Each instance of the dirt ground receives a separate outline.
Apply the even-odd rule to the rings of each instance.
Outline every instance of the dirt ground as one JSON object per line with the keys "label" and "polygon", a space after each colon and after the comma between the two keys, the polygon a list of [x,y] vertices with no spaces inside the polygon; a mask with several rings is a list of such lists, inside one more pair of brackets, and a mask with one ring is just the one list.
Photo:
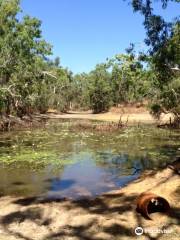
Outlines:
{"label": "dirt ground", "polygon": [[[94,199],[74,201],[67,200],[49,201],[36,196],[29,198],[4,197],[0,197],[0,240],[18,240],[22,239],[27,240],[127,240],[131,239],[154,240],[180,240],[180,186],[179,175],[174,173],[172,169],[167,168],[156,173],[152,172],[145,173],[137,180],[119,190],[110,192]],[[146,220],[140,214],[136,212],[136,199],[138,195],[145,191],[152,192],[166,198],[170,204],[171,209],[168,215],[163,215],[159,213],[155,213],[151,214],[153,220]],[[136,226],[141,226],[144,230],[144,234],[138,237],[134,232]],[[164,228],[167,233],[162,233]]]}
{"label": "dirt ground", "polygon": [[150,124],[169,123],[170,117],[172,118],[173,117],[169,114],[162,114],[160,121],[155,120],[149,112],[146,107],[126,106],[120,106],[122,107],[115,108],[115,107],[111,108],[109,112],[105,113],[93,114],[92,111],[83,111],[85,112],[78,111],[70,111],[69,113],[65,114],[56,114],[52,112],[54,111],[48,111],[50,112],[44,116],[46,116],[53,119],[85,119],[94,120],[109,121],[118,122],[121,117],[122,122],[126,122],[131,125],[132,124]]}

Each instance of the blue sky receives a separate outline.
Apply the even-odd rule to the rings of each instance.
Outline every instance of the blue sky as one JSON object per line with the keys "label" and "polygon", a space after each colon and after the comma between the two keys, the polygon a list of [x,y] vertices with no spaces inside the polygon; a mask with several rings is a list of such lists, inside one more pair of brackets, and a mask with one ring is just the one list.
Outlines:
{"label": "blue sky", "polygon": [[[124,52],[124,49],[128,47],[131,42],[136,43],[138,50],[144,49],[143,40],[145,37],[145,32],[142,24],[143,20],[143,17],[137,13],[133,13],[132,7],[128,5],[128,1],[118,0],[33,0],[21,0],[21,6],[24,13],[39,18],[42,22],[42,30],[44,39],[53,45],[53,54],[60,57],[62,65],[71,69],[74,73],[83,72],[87,72],[94,68],[95,65],[104,61],[107,57],[111,57],[116,54]],[[156,12],[163,16],[168,20],[170,20],[179,14],[179,5],[171,2],[166,10],[162,10],[159,4],[156,2],[155,7]]]}

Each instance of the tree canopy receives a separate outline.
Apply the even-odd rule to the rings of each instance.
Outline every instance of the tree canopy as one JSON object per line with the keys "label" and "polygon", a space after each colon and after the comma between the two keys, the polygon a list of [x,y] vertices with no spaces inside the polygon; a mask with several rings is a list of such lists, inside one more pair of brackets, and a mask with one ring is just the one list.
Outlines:
{"label": "tree canopy", "polygon": [[[151,57],[151,61],[150,65],[155,74],[155,78],[152,82],[154,97],[152,100],[152,112],[155,116],[159,117],[162,112],[170,112],[174,114],[177,122],[180,121],[180,110],[178,106],[180,98],[179,92],[180,92],[179,86],[180,76],[180,21],[178,16],[170,22],[166,22],[163,18],[164,17],[154,14],[153,10],[153,1],[149,0],[132,0],[132,6],[135,12],[140,12],[144,17],[144,25],[146,32],[146,37],[145,42],[149,47],[148,53]],[[161,0],[162,8],[166,8],[170,0],[165,0]],[[171,0],[178,3],[180,0]]]}
{"label": "tree canopy", "polygon": [[[162,112],[171,112],[179,122],[180,114],[180,47],[180,23],[178,17],[171,22],[167,22],[160,16],[154,14],[153,7],[153,1],[149,0],[132,0],[131,4],[135,12],[138,12],[144,16],[144,25],[146,32],[146,36],[145,43],[150,47],[146,53],[137,53],[133,43],[126,50],[126,54],[118,54],[98,65],[90,73],[82,73],[75,75],[68,69],[61,66],[60,56],[52,60],[52,46],[43,39],[41,28],[41,21],[35,18],[29,16],[17,17],[21,11],[19,0],[0,0],[0,115],[15,115],[19,117],[36,112],[45,113],[49,108],[56,109],[62,112],[66,112],[71,109],[92,109],[94,113],[108,111],[111,106],[117,106],[123,103],[130,103],[148,101],[151,106],[151,112],[158,118]],[[168,0],[161,0],[162,6],[164,8],[168,5]]]}

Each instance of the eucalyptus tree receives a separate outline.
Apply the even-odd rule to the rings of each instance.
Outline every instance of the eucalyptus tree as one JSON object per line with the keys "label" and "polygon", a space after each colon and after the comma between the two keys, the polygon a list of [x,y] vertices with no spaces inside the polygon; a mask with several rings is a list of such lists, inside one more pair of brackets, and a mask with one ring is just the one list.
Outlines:
{"label": "eucalyptus tree", "polygon": [[143,65],[136,55],[131,52],[132,53],[126,54],[121,54],[117,55],[112,59],[110,61],[112,66],[111,81],[112,88],[113,94],[113,100],[115,105],[118,105],[119,103],[130,102],[142,101],[146,95],[146,91],[148,90],[149,83],[148,85],[148,70],[143,68]]}
{"label": "eucalyptus tree", "polygon": [[[175,121],[178,125],[180,122],[180,47],[179,49],[180,43],[180,25],[178,22],[174,27],[172,37],[168,39],[164,48],[159,49],[152,59],[152,67],[156,73],[156,77],[153,82],[155,90],[155,96],[152,103],[152,110],[156,117],[159,117],[162,112],[167,113],[171,113],[175,116]],[[163,71],[165,66],[162,66],[162,63],[165,64],[166,71],[169,71],[170,74],[165,77]],[[159,71],[156,71],[158,67]],[[164,76],[164,78],[161,77]]]}
{"label": "eucalyptus tree", "polygon": [[18,17],[18,13],[20,13],[19,0],[1,0],[0,3],[0,81],[1,87],[0,91],[1,95],[0,113],[4,111],[8,115],[14,112],[21,116],[28,111],[28,109],[32,104],[36,95],[36,85],[41,78],[44,65],[44,58],[51,53],[51,46],[45,42],[42,38],[40,27],[41,23],[38,19],[24,16],[21,21]]}
{"label": "eucalyptus tree", "polygon": [[108,71],[109,66],[106,65],[106,63],[104,64],[100,64],[96,66],[95,70],[91,71],[89,75],[89,84],[90,82],[89,90],[90,102],[90,106],[94,113],[106,112],[113,104],[112,97],[112,90],[110,80],[111,82],[111,75]]}
{"label": "eucalyptus tree", "polygon": [[[154,13],[153,4],[153,0],[131,0],[132,6],[135,12],[140,12],[144,17],[144,25],[146,32],[146,36],[145,43],[150,47],[148,52],[151,57],[151,65],[154,72],[157,78],[153,78],[154,92],[154,96],[152,104],[152,113],[158,118],[162,112],[171,112],[175,117],[176,122],[180,122],[180,113],[179,104],[180,94],[179,96],[180,88],[179,82],[180,80],[180,24],[179,16],[176,16],[171,22],[167,22],[163,17]],[[162,3],[162,8],[166,8],[170,0],[161,0],[160,1],[158,1]],[[172,0],[170,1],[176,2],[178,8],[179,0]]]}
{"label": "eucalyptus tree", "polygon": [[90,107],[90,90],[92,91],[91,83],[92,83],[91,79],[90,74],[86,73],[82,72],[84,73],[76,74],[74,77],[74,90],[75,90],[74,94],[75,94],[73,102],[74,103],[74,107],[77,108],[84,110],[88,110]]}

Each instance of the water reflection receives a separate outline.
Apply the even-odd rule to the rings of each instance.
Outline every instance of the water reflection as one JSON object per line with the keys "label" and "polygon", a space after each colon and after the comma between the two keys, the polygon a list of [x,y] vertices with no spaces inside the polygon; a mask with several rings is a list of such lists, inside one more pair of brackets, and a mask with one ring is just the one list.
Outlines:
{"label": "water reflection", "polygon": [[0,136],[0,195],[37,196],[41,195],[47,198],[72,198],[74,199],[93,196],[121,187],[136,179],[143,170],[150,169],[161,168],[180,155],[180,134],[177,130],[173,132],[158,130],[154,128],[129,128],[117,133],[110,133],[80,132],[72,131],[67,128],[62,127],[56,123],[55,127],[50,125],[47,129],[30,131],[25,131],[5,134]]}
{"label": "water reflection", "polygon": [[91,197],[106,192],[110,190],[118,188],[137,178],[138,177],[138,173],[132,175],[132,170],[129,175],[123,173],[123,169],[119,168],[116,168],[116,166],[106,164],[106,166],[99,164],[95,163],[91,155],[87,153],[85,160],[72,165],[65,168],[59,179],[52,180],[48,193],[48,197],[53,198],[61,198],[59,197],[67,198],[71,198],[76,199],[74,198]]}

